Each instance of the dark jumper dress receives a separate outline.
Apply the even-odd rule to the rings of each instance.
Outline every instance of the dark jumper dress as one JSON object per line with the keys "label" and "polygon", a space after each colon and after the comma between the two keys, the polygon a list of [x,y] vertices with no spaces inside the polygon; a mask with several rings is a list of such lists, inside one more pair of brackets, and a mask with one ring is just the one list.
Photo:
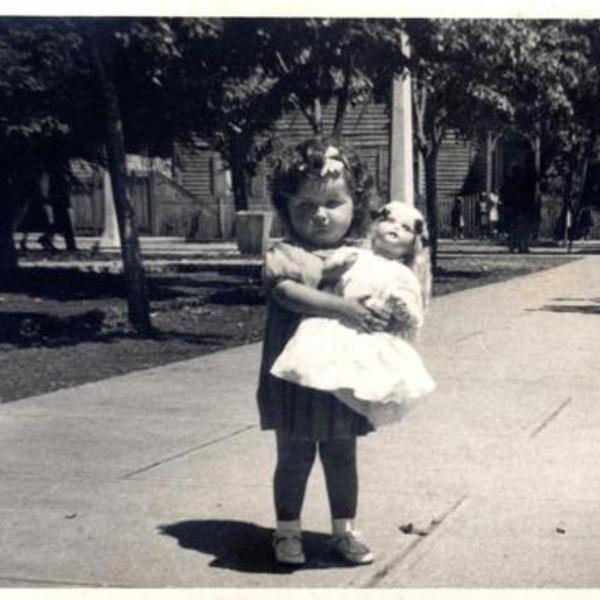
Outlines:
{"label": "dark jumper dress", "polygon": [[375,429],[366,418],[353,411],[331,394],[302,386],[275,377],[269,372],[275,360],[295,331],[303,316],[285,309],[270,297],[270,289],[281,279],[291,279],[316,288],[321,276],[322,261],[329,252],[325,251],[311,252],[292,242],[278,242],[265,255],[264,277],[268,294],[267,317],[257,395],[261,426],[263,430],[275,429],[293,436],[323,441],[333,438],[363,436]]}

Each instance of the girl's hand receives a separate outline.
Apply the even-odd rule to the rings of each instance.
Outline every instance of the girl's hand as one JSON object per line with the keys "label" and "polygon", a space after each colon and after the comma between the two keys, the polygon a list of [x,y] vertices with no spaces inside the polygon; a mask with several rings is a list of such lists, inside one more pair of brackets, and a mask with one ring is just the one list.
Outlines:
{"label": "girl's hand", "polygon": [[271,291],[272,298],[286,309],[304,316],[313,316],[337,319],[366,332],[384,331],[388,328],[390,316],[384,309],[370,308],[364,305],[369,296],[352,299],[347,299],[332,293],[315,289],[301,283],[290,280],[283,280],[273,287]]}
{"label": "girl's hand", "polygon": [[354,299],[345,299],[342,312],[342,320],[348,324],[361,330],[368,333],[385,331],[388,328],[390,315],[388,311],[371,309],[366,307],[364,302],[368,297]]}

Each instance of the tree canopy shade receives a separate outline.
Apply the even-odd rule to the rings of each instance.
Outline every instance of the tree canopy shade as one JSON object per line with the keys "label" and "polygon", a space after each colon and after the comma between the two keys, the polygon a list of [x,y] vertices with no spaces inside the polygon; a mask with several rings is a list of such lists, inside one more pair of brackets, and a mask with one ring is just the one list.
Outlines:
{"label": "tree canopy shade", "polygon": [[[405,63],[400,44],[401,26],[399,21],[379,19],[222,19],[206,22],[210,35],[195,29],[189,20],[177,22],[178,37],[182,40],[179,56],[171,63],[172,71],[162,73],[165,83],[180,100],[188,120],[187,130],[211,142],[223,155],[231,167],[233,188],[237,209],[247,208],[246,175],[252,174],[256,165],[274,146],[272,126],[287,110],[302,109],[316,133],[341,134],[348,104],[373,95],[391,81],[391,74],[402,69]],[[323,132],[319,116],[320,104],[335,100],[337,108],[334,132]]]}
{"label": "tree canopy shade", "polygon": [[[140,60],[137,78],[124,78],[121,73],[145,55],[138,52],[128,52],[123,36],[133,27],[152,29],[158,25],[152,21],[141,24],[129,19],[7,19],[2,21],[0,31],[0,64],[4,79],[0,79],[0,136],[4,157],[2,174],[7,197],[11,181],[18,179],[24,170],[31,177],[35,169],[45,166],[59,153],[62,158],[85,157],[107,164],[110,171],[122,242],[122,250],[130,319],[137,330],[146,332],[150,329],[149,309],[139,248],[135,218],[126,189],[125,142],[121,107],[117,85],[137,86],[137,93],[151,92],[149,72]],[[5,267],[15,266],[10,212],[6,195],[3,202],[8,224],[3,226],[0,248],[5,259],[0,261]],[[151,145],[155,129],[148,127],[145,137],[133,126],[131,137],[134,144]],[[156,97],[142,105],[156,110]]]}
{"label": "tree canopy shade", "polygon": [[542,164],[538,165],[538,177],[547,169],[564,143],[565,132],[574,130],[577,109],[574,100],[579,93],[582,79],[591,65],[586,54],[586,43],[582,36],[574,36],[567,21],[521,20],[406,20],[406,26],[413,50],[412,72],[416,145],[425,162],[427,206],[432,227],[434,255],[437,235],[437,198],[436,169],[437,153],[445,133],[451,129],[471,138],[485,132],[498,136],[510,129],[517,131],[530,140],[532,148],[541,142],[545,151]]}
{"label": "tree canopy shade", "polygon": [[[12,224],[16,208],[11,192],[22,177],[32,177],[44,162],[58,153],[69,156],[75,138],[71,133],[82,124],[78,119],[77,91],[69,84],[81,78],[79,55],[82,40],[67,19],[12,18],[0,20],[0,174],[2,193],[0,200],[3,213],[0,249],[0,268],[4,269],[16,266],[16,257],[12,241]],[[68,109],[73,102],[75,108]]]}
{"label": "tree canopy shade", "polygon": [[[50,156],[81,157],[109,165],[116,186],[125,171],[122,156],[125,151],[170,156],[173,141],[189,143],[199,137],[213,144],[231,166],[236,208],[247,208],[246,177],[276,144],[273,125],[288,110],[302,110],[317,134],[340,136],[348,106],[370,98],[385,99],[393,77],[408,66],[412,74],[416,147],[425,161],[427,203],[434,248],[437,235],[436,156],[445,133],[452,129],[472,138],[485,131],[497,136],[511,128],[543,147],[540,174],[553,169],[570,174],[598,146],[600,118],[595,108],[599,92],[600,27],[596,21],[393,19],[285,19],[111,18],[2,18],[0,22],[0,187],[5,190],[0,209],[10,216],[9,193],[11,182],[21,171],[39,168]],[[124,230],[136,246],[135,222],[124,186],[116,197]],[[15,265],[15,255],[9,226],[1,226],[0,265]],[[325,103],[335,103],[336,115],[333,131],[324,132],[319,109]],[[404,32],[409,34],[412,50],[410,59],[402,54]],[[134,251],[124,262],[137,260]]]}

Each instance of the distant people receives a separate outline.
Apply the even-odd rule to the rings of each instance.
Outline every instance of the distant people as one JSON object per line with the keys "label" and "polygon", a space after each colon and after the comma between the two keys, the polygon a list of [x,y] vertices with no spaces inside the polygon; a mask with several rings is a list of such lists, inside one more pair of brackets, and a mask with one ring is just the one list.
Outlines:
{"label": "distant people", "polygon": [[70,175],[68,162],[60,161],[51,161],[44,170],[33,176],[29,173],[27,178],[28,184],[22,187],[22,194],[28,206],[28,216],[21,227],[23,233],[20,242],[21,250],[27,250],[28,235],[35,230],[42,233],[36,240],[44,250],[55,254],[58,250],[54,243],[56,234],[64,236],[66,250],[77,251],[72,221],[72,209],[70,199]]}
{"label": "distant people", "polygon": [[482,239],[486,239],[489,235],[489,224],[488,201],[486,195],[482,193],[479,198],[476,208],[476,220],[479,238]]}
{"label": "distant people", "polygon": [[506,180],[501,191],[501,201],[504,207],[507,220],[508,234],[508,247],[510,252],[529,253],[529,244],[535,216],[534,191],[534,179],[519,163],[513,163],[510,167]]}
{"label": "distant people", "polygon": [[590,239],[590,232],[593,224],[590,207],[582,207],[579,213],[579,216],[577,224],[577,231],[580,238],[586,240]]}
{"label": "distant people", "polygon": [[575,223],[572,205],[570,201],[567,201],[564,206],[561,217],[562,233],[562,238],[560,242],[560,246],[566,246],[568,252],[571,252],[573,243],[575,236]]}
{"label": "distant people", "polygon": [[529,244],[530,244],[531,228],[531,216],[526,209],[517,209],[514,215],[514,219],[511,227],[509,231],[509,248],[510,252],[527,253],[530,251]]}
{"label": "distant people", "polygon": [[454,206],[451,212],[451,221],[452,235],[453,239],[464,239],[464,235],[465,221],[463,209],[462,198],[456,198]]}
{"label": "distant people", "polygon": [[48,200],[48,174],[42,171],[37,171],[31,166],[27,171],[16,175],[16,192],[23,207],[23,214],[21,222],[16,225],[21,232],[21,238],[19,242],[20,250],[28,251],[28,239],[30,234],[34,232],[40,232],[37,241],[45,251],[55,253],[57,250],[52,241],[54,233],[55,223],[54,212]]}
{"label": "distant people", "polygon": [[491,239],[497,239],[499,232],[499,225],[500,219],[499,208],[500,200],[497,193],[489,193],[489,234]]}
{"label": "distant people", "polygon": [[57,251],[53,241],[56,228],[56,223],[54,207],[49,196],[50,184],[50,176],[47,171],[43,171],[41,175],[39,184],[40,188],[42,205],[46,218],[46,227],[38,239],[38,243],[47,251],[54,253]]}
{"label": "distant people", "polygon": [[65,241],[65,246],[68,251],[75,251],[77,250],[72,221],[72,210],[70,196],[70,173],[68,161],[55,161],[50,164],[48,170],[47,202],[53,214],[54,220],[54,225],[51,232],[47,233],[52,243],[55,234],[59,234],[63,236]]}

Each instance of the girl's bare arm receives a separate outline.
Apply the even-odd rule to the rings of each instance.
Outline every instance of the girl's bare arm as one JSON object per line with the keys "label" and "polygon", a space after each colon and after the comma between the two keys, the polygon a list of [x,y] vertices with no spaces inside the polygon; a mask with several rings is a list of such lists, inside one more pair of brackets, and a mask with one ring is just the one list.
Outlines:
{"label": "girl's bare arm", "polygon": [[272,291],[273,299],[287,309],[305,316],[317,316],[338,319],[368,331],[377,331],[385,329],[387,325],[387,320],[365,306],[360,300],[344,298],[306,285],[292,280],[283,280],[276,284]]}

